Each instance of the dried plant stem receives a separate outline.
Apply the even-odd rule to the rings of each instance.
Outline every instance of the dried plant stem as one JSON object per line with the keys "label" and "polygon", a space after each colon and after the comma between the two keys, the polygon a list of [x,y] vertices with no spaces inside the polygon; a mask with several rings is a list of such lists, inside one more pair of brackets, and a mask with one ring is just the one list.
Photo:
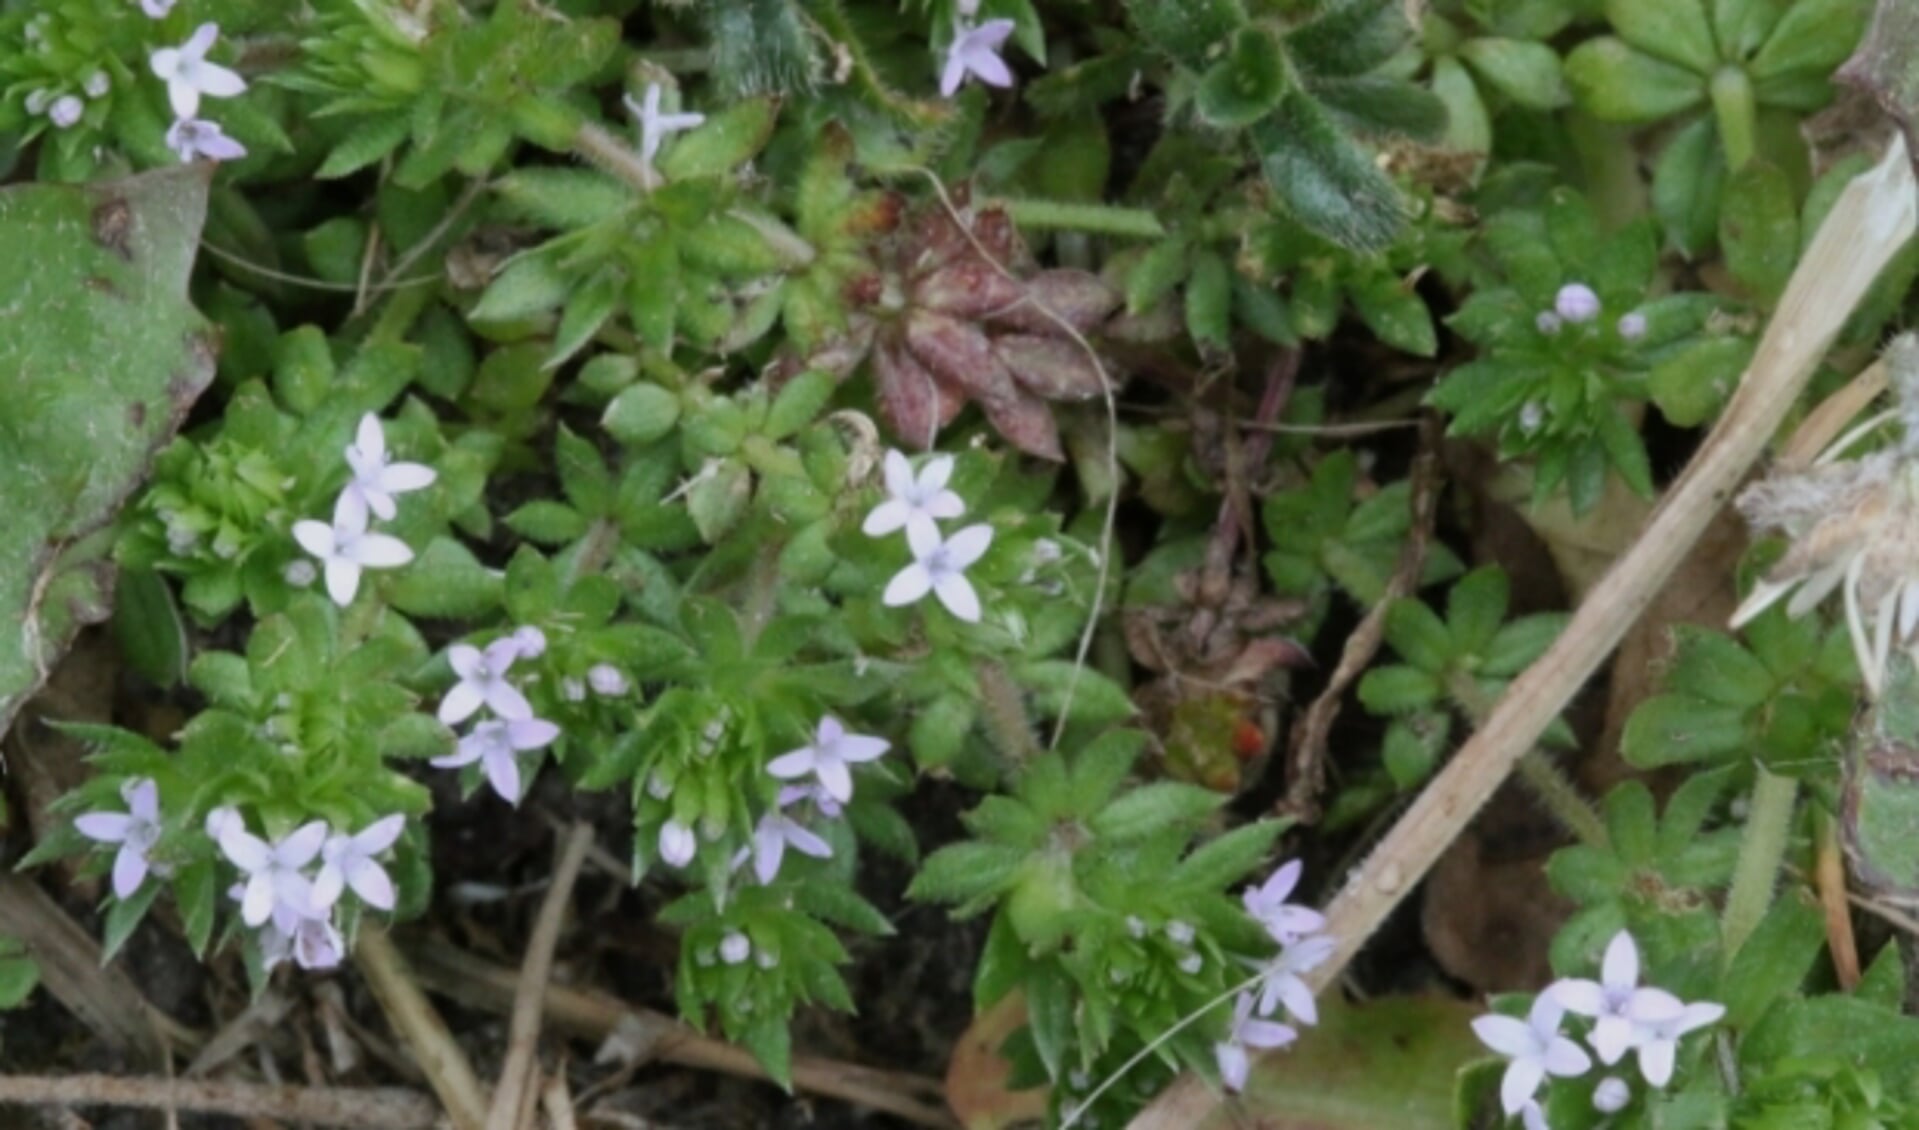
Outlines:
{"label": "dried plant stem", "polygon": [[1796,808],[1797,780],[1772,773],[1761,765],[1757,771],[1741,847],[1721,921],[1723,956],[1728,965],[1770,908]]}
{"label": "dried plant stem", "polygon": [[485,1130],[487,1103],[479,1079],[442,1019],[415,982],[405,962],[384,933],[376,928],[363,927],[355,948],[356,961],[383,1012],[430,1083],[452,1121],[455,1130]]}
{"label": "dried plant stem", "polygon": [[1824,917],[1829,951],[1832,956],[1837,978],[1842,991],[1850,992],[1859,984],[1862,974],[1857,943],[1847,902],[1847,881],[1837,822],[1831,815],[1815,806],[1814,811],[1817,820],[1816,855],[1814,878]]}
{"label": "dried plant stem", "polygon": [[575,822],[567,834],[560,859],[539,911],[525,956],[511,1014],[508,1048],[486,1124],[486,1130],[515,1130],[522,1123],[522,1110],[530,1101],[537,1071],[536,1055],[543,1015],[541,1005],[550,978],[554,953],[576,881],[593,840],[593,830],[589,823]]}
{"label": "dried plant stem", "polygon": [[[1819,361],[1874,278],[1915,232],[1916,184],[1903,139],[1896,137],[1879,164],[1846,187],[1797,267],[1734,398],[1686,471],[1650,518],[1640,538],[1592,590],[1554,645],[1512,684],[1481,728],[1411,806],[1370,857],[1355,870],[1327,909],[1328,929],[1338,949],[1311,977],[1320,989],[1336,980],[1356,952],[1425,874],[1633,625],[1693,546],[1788,414]],[[1194,1112],[1218,1105],[1206,1085],[1189,1074],[1132,1121],[1130,1130],[1171,1130],[1195,1125]]]}
{"label": "dried plant stem", "polygon": [[239,1118],[351,1128],[355,1130],[428,1130],[440,1121],[439,1107],[425,1094],[398,1088],[334,1088],[87,1074],[55,1077],[0,1075],[0,1105],[61,1106],[104,1106],[157,1110],[174,1109]]}
{"label": "dried plant stem", "polygon": [[[1584,843],[1596,846],[1605,845],[1608,839],[1606,827],[1591,803],[1546,751],[1536,746],[1521,758],[1516,767],[1519,778],[1560,825]],[[1477,728],[1490,715],[1493,705],[1470,677],[1460,675],[1449,682],[1448,691],[1470,716]]]}

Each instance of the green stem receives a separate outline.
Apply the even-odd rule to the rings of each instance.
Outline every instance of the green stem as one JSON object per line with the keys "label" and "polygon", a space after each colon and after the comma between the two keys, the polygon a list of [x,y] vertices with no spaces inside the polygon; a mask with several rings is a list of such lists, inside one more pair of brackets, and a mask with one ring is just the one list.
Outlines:
{"label": "green stem", "polygon": [[1729,65],[1721,70],[1711,79],[1710,94],[1728,167],[1735,172],[1744,167],[1752,158],[1755,150],[1756,104],[1753,86],[1743,70]]}
{"label": "green stem", "polygon": [[1019,198],[1000,198],[997,202],[1003,205],[1017,224],[1024,227],[1081,231],[1095,234],[1148,239],[1162,238],[1167,232],[1156,216],[1149,210],[1106,205]]}
{"label": "green stem", "polygon": [[[1609,841],[1605,825],[1591,804],[1548,754],[1537,747],[1526,753],[1517,764],[1518,776],[1559,824],[1583,843],[1592,846],[1603,846]],[[1474,680],[1464,672],[1454,671],[1447,680],[1447,691],[1478,728],[1491,711],[1493,703]]]}
{"label": "green stem", "polygon": [[984,723],[989,734],[1003,753],[1016,765],[1025,763],[1038,754],[1039,748],[1020,690],[1002,664],[988,662],[980,665],[977,672]]}
{"label": "green stem", "polygon": [[1728,965],[1770,908],[1777,875],[1785,853],[1797,801],[1797,780],[1776,775],[1760,766],[1751,797],[1744,836],[1722,918],[1722,939],[1724,958]]}

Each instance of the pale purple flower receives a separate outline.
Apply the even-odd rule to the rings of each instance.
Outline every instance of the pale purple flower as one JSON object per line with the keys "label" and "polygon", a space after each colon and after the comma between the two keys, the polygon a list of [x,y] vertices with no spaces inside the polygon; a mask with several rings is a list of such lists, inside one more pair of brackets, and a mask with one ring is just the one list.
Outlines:
{"label": "pale purple flower", "polygon": [[801,803],[810,802],[821,815],[829,819],[837,819],[842,815],[843,807],[827,790],[815,781],[803,784],[783,786],[777,794],[777,805],[783,809]]}
{"label": "pale purple flower", "polygon": [[1496,1013],[1473,1019],[1472,1028],[1482,1043],[1510,1060],[1501,1082],[1501,1105],[1507,1116],[1518,1114],[1529,1104],[1547,1076],[1573,1077],[1584,1074],[1591,1066],[1591,1059],[1575,1042],[1559,1033],[1565,1010],[1553,995],[1543,992],[1536,997],[1526,1021]]}
{"label": "pale purple flower", "polygon": [[1599,1081],[1594,1091],[1592,1100],[1594,1108],[1602,1113],[1608,1114],[1617,1113],[1628,1105],[1632,1098],[1630,1085],[1622,1078],[1615,1076],[1607,1076]]}
{"label": "pale purple flower", "polygon": [[941,75],[940,90],[942,97],[952,97],[970,74],[989,86],[1004,88],[1012,85],[1013,75],[999,53],[1016,27],[1012,19],[992,19],[976,26],[966,18],[955,20],[954,35],[948,47]]}
{"label": "pale purple flower", "polygon": [[379,820],[354,835],[336,834],[329,836],[321,850],[322,866],[313,883],[311,902],[316,910],[327,911],[336,903],[345,889],[351,888],[365,905],[388,912],[395,906],[395,892],[390,876],[376,858],[394,844],[404,829],[405,815],[393,814]]}
{"label": "pale purple flower", "polygon": [[1660,989],[1639,987],[1640,961],[1636,945],[1629,932],[1622,929],[1612,937],[1603,956],[1600,981],[1567,977],[1545,989],[1567,1010],[1596,1021],[1589,1040],[1601,1063],[1614,1065],[1638,1042],[1652,1017],[1671,1015],[1678,1000]]}
{"label": "pale purple flower", "polygon": [[673,867],[682,868],[692,861],[697,851],[697,839],[692,829],[674,820],[669,820],[662,824],[659,835],[658,848],[661,859]]}
{"label": "pale purple flower", "polygon": [[950,539],[942,539],[937,531],[924,526],[908,525],[907,538],[914,560],[893,577],[884,591],[882,601],[886,606],[895,607],[913,604],[932,591],[953,616],[970,623],[978,622],[982,613],[977,593],[963,572],[983,556],[992,541],[993,528],[985,524],[977,524],[956,532]]}
{"label": "pale purple flower", "polygon": [[193,118],[197,116],[201,96],[226,97],[237,95],[246,89],[246,82],[234,71],[207,61],[206,56],[219,34],[215,23],[204,23],[178,48],[161,48],[151,52],[150,61],[152,72],[167,84],[170,102],[177,118]]}
{"label": "pale purple flower", "polygon": [[531,660],[536,659],[543,655],[547,647],[547,639],[542,630],[535,626],[521,626],[513,632],[511,637],[516,647],[519,658]]}
{"label": "pale purple flower", "polygon": [[889,450],[884,459],[884,480],[889,497],[870,511],[861,528],[868,536],[877,537],[916,526],[937,537],[937,520],[957,518],[965,512],[965,504],[957,494],[946,488],[956,463],[952,455],[938,455],[928,461],[916,475],[905,455],[897,450]]}
{"label": "pale purple flower", "polygon": [[398,512],[393,495],[424,489],[436,480],[436,471],[422,463],[390,462],[381,422],[374,413],[363,414],[358,427],[355,442],[344,449],[345,458],[354,475],[345,489],[357,495],[373,514],[383,520],[392,520]]}
{"label": "pale purple flower", "polygon": [[630,685],[625,675],[617,668],[609,664],[602,663],[592,666],[587,673],[587,683],[593,692],[603,697],[616,697],[628,692]]}
{"label": "pale purple flower", "polygon": [[746,961],[751,954],[751,942],[745,935],[737,932],[729,932],[722,939],[719,949],[721,960],[730,965],[736,965]]}
{"label": "pale purple flower", "polygon": [[[336,968],[346,955],[344,938],[332,922],[330,914],[315,911],[310,905],[296,905],[285,902],[275,902],[269,917],[259,928],[263,970],[269,972],[290,958],[302,968],[310,971]],[[229,890],[229,896],[240,902],[244,896],[244,886],[237,885]]]}
{"label": "pale purple flower", "polygon": [[[815,858],[829,858],[832,854],[831,846],[824,839],[780,810],[770,810],[763,815],[756,826],[750,851],[755,873],[762,885],[771,884],[776,878],[788,847]],[[749,852],[744,848],[733,860],[735,868],[744,863]]]}
{"label": "pale purple flower", "polygon": [[1280,1004],[1300,1023],[1310,1026],[1318,1022],[1314,992],[1301,975],[1316,968],[1330,958],[1337,947],[1335,939],[1328,935],[1316,935],[1285,945],[1277,956],[1264,966],[1259,996],[1259,1013],[1263,1016],[1271,1015]]}
{"label": "pale purple flower", "polygon": [[1644,337],[1648,329],[1648,323],[1644,314],[1634,311],[1621,316],[1617,321],[1616,328],[1621,337],[1629,341],[1636,341]]}
{"label": "pale purple flower", "polygon": [[81,835],[100,843],[119,845],[111,872],[114,895],[123,900],[133,897],[152,868],[147,855],[161,835],[158,787],[150,777],[127,781],[120,792],[129,809],[128,813],[96,812],[82,814],[75,819],[74,826]]}
{"label": "pale purple flower", "polygon": [[1291,904],[1286,901],[1297,887],[1303,871],[1303,862],[1292,860],[1281,865],[1259,887],[1250,887],[1243,892],[1242,900],[1248,914],[1261,924],[1278,944],[1287,945],[1322,929],[1326,923],[1323,915],[1307,907]]}
{"label": "pale purple flower", "polygon": [[641,132],[640,150],[642,163],[650,168],[666,138],[672,134],[696,128],[705,121],[704,115],[690,112],[663,113],[661,109],[662,86],[657,83],[649,83],[642,102],[636,102],[631,95],[623,95],[623,102],[628,111],[638,119]]}
{"label": "pale purple flower", "polygon": [[455,725],[472,716],[484,705],[505,720],[524,720],[532,717],[532,707],[523,694],[506,679],[507,672],[521,653],[515,638],[511,636],[492,641],[483,651],[468,644],[454,644],[447,649],[448,661],[459,680],[442,699],[436,716],[446,725]]}
{"label": "pale purple flower", "polygon": [[79,121],[84,111],[84,104],[80,98],[69,94],[60,96],[52,102],[47,111],[48,118],[57,128],[64,129],[69,128]]}
{"label": "pale purple flower", "polygon": [[229,826],[236,824],[244,830],[244,822],[238,810],[229,806],[220,806],[211,810],[205,818],[203,827],[207,836],[217,844]]}
{"label": "pale purple flower", "polygon": [[190,162],[202,156],[216,161],[240,159],[248,153],[242,144],[226,135],[216,122],[193,118],[180,118],[170,126],[165,136],[165,144],[184,162]]}
{"label": "pale purple flower", "polygon": [[880,738],[849,733],[837,718],[827,714],[818,724],[813,744],[786,753],[768,762],[767,771],[775,777],[790,780],[812,773],[829,796],[843,804],[851,799],[853,789],[849,765],[877,759],[890,749],[890,743]]}
{"label": "pale purple flower", "polygon": [[332,525],[306,519],[293,524],[292,535],[302,547],[321,562],[329,595],[338,606],[345,607],[354,600],[363,570],[367,568],[391,568],[405,565],[413,559],[413,553],[405,543],[391,536],[367,531],[367,509],[348,493],[343,493],[337,501]]}
{"label": "pale purple flower", "polygon": [[541,748],[551,743],[559,734],[559,727],[551,722],[531,717],[509,720],[490,719],[476,723],[472,730],[460,739],[455,753],[432,759],[429,764],[443,768],[460,768],[478,761],[495,792],[509,803],[517,805],[522,796],[522,777],[518,757],[518,753]]}
{"label": "pale purple flower", "polygon": [[1583,283],[1574,282],[1566,284],[1559,289],[1554,299],[1554,310],[1565,322],[1577,324],[1589,321],[1599,314],[1601,307],[1600,299],[1590,287]]}
{"label": "pale purple flower", "polygon": [[1726,1010],[1723,1005],[1711,1002],[1685,1004],[1672,997],[1671,1004],[1663,1010],[1663,1015],[1649,1016],[1636,1047],[1639,1068],[1647,1083],[1656,1088],[1663,1088],[1672,1078],[1679,1039],[1690,1032],[1715,1023],[1724,1016]]}
{"label": "pale purple flower", "polygon": [[1215,1045],[1215,1055],[1222,1082],[1230,1091],[1242,1091],[1248,1079],[1252,1050],[1269,1050],[1288,1046],[1297,1039],[1298,1031],[1285,1024],[1262,1018],[1256,1014],[1254,995],[1242,992],[1236,1000],[1232,1027],[1227,1041]]}
{"label": "pale purple flower", "polygon": [[177,0],[140,0],[140,6],[143,12],[152,19],[162,19],[170,13]]}
{"label": "pale purple flower", "polygon": [[269,919],[276,904],[283,903],[302,913],[310,913],[312,884],[302,870],[320,853],[327,836],[327,825],[322,821],[311,821],[271,844],[247,832],[239,822],[226,823],[218,844],[226,857],[247,876],[242,896],[242,919],[249,927],[258,927]]}

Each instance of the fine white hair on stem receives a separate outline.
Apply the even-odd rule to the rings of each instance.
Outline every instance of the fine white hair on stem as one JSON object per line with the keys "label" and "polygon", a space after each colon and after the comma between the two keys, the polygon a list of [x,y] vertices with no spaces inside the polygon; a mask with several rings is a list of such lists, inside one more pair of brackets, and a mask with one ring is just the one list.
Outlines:
{"label": "fine white hair on stem", "polygon": [[[1110,578],[1120,479],[1117,451],[1118,412],[1110,375],[1095,349],[1075,327],[1046,304],[1034,299],[1028,290],[1019,301],[1033,307],[1084,352],[1098,375],[1108,423],[1105,469],[1109,486],[1097,555],[1097,579],[1087,622],[1079,640],[1073,666],[1065,686],[1048,749],[1057,748],[1065,729],[1078,684],[1099,623]],[[1021,282],[976,236],[954,204],[943,181],[933,169],[915,165],[905,169],[927,178],[945,211],[976,252],[995,271],[1013,282]]]}

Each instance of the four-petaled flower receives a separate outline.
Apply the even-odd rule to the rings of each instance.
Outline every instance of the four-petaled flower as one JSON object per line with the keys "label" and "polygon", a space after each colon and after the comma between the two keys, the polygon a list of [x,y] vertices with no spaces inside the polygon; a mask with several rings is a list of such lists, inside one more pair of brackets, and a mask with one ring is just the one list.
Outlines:
{"label": "four-petaled flower", "polygon": [[953,39],[948,48],[941,76],[940,90],[942,97],[952,97],[970,74],[989,86],[1004,88],[1012,85],[1013,75],[1000,55],[1001,49],[1016,27],[1012,19],[992,19],[976,26],[963,16],[955,22]]}
{"label": "four-petaled flower", "polygon": [[353,472],[353,478],[346,489],[382,520],[392,520],[398,513],[393,495],[423,489],[435,481],[437,472],[421,463],[390,463],[381,423],[375,414],[366,412],[359,423],[355,442],[345,448],[345,458]]}
{"label": "four-petaled flower", "polygon": [[882,596],[883,603],[890,607],[911,605],[932,591],[953,616],[970,623],[979,622],[981,609],[977,593],[963,572],[983,556],[992,541],[993,528],[985,524],[977,524],[956,532],[951,538],[942,539],[937,531],[926,527],[911,525],[907,526],[907,538],[914,560],[891,579]]}
{"label": "four-petaled flower", "polygon": [[218,36],[217,24],[203,23],[184,44],[177,48],[159,48],[150,55],[151,71],[167,84],[170,103],[178,118],[189,119],[196,117],[201,96],[226,97],[237,95],[246,89],[246,83],[236,72],[207,60],[206,55]]}
{"label": "four-petaled flower", "polygon": [[1277,943],[1289,945],[1322,929],[1326,923],[1323,915],[1307,907],[1291,904],[1286,901],[1296,888],[1303,870],[1303,862],[1293,859],[1277,868],[1262,885],[1244,890],[1242,900],[1247,913],[1262,925]]}
{"label": "four-petaled flower", "polygon": [[392,910],[395,903],[395,892],[389,875],[375,857],[392,846],[404,829],[405,815],[394,814],[377,821],[355,834],[336,833],[328,837],[321,851],[322,866],[313,883],[311,900],[314,910],[327,911],[336,903],[345,889],[351,888],[364,904],[380,910]]}
{"label": "four-petaled flower", "polygon": [[1603,957],[1600,981],[1567,977],[1546,989],[1566,1010],[1596,1020],[1589,1042],[1603,1064],[1614,1065],[1638,1042],[1651,1017],[1671,1014],[1667,1001],[1678,1002],[1661,989],[1639,986],[1640,962],[1637,947],[1628,931],[1621,930],[1611,939]]}
{"label": "four-petaled flower", "polygon": [[1572,1077],[1584,1074],[1591,1066],[1590,1057],[1572,1040],[1558,1032],[1566,1010],[1551,993],[1541,993],[1535,998],[1527,1021],[1496,1014],[1477,1017],[1472,1022],[1473,1031],[1486,1046],[1511,1059],[1501,1081],[1501,1106],[1508,1116],[1521,1113],[1548,1076]]}
{"label": "four-petaled flower", "polygon": [[865,519],[861,530],[869,536],[880,537],[902,529],[919,528],[937,539],[937,520],[960,517],[965,511],[965,504],[957,494],[946,488],[956,462],[951,455],[938,455],[928,461],[916,475],[905,455],[897,450],[888,450],[884,460],[884,479],[889,498],[874,508]]}
{"label": "four-petaled flower", "polygon": [[853,790],[849,764],[865,762],[876,759],[888,751],[891,743],[876,737],[848,733],[837,718],[827,715],[819,721],[813,744],[786,753],[768,762],[767,771],[780,779],[793,779],[812,773],[829,796],[842,803],[850,800]]}
{"label": "four-petaled flower", "polygon": [[[829,858],[832,854],[831,846],[825,840],[780,810],[775,809],[765,813],[756,826],[750,851],[755,873],[762,885],[771,884],[777,877],[787,846],[813,858]],[[735,868],[744,863],[749,853],[745,848],[733,860]]]}
{"label": "four-petaled flower", "polygon": [[1723,1005],[1711,1002],[1685,1004],[1673,997],[1662,1015],[1648,1017],[1636,1046],[1639,1069],[1647,1084],[1662,1089],[1672,1078],[1679,1039],[1690,1032],[1715,1023],[1724,1016],[1726,1010]]}
{"label": "four-petaled flower", "polygon": [[312,914],[312,883],[302,871],[320,852],[329,833],[325,821],[311,821],[271,844],[247,832],[238,822],[228,822],[222,829],[219,846],[228,859],[248,877],[242,892],[242,919],[249,927],[258,927],[272,916],[276,904],[284,904],[303,916]]}
{"label": "four-petaled flower", "polygon": [[466,720],[484,705],[504,720],[520,720],[532,718],[532,707],[523,694],[505,679],[507,671],[522,654],[521,645],[515,636],[507,636],[493,642],[483,651],[468,644],[454,644],[448,648],[448,660],[459,681],[446,693],[439,706],[437,716],[445,724],[454,725]]}
{"label": "four-petaled flower", "polygon": [[509,720],[490,719],[477,723],[471,731],[460,739],[455,753],[432,759],[430,765],[443,768],[460,768],[478,761],[488,781],[499,796],[516,806],[521,798],[523,782],[517,754],[546,746],[559,735],[559,727],[551,722],[531,717]]}
{"label": "four-petaled flower", "polygon": [[1301,975],[1323,964],[1337,948],[1335,939],[1328,935],[1318,935],[1284,945],[1280,954],[1265,966],[1259,997],[1260,1015],[1271,1015],[1279,1004],[1283,1003],[1288,1012],[1303,1024],[1317,1024],[1316,1005],[1313,992]]}
{"label": "four-petaled flower", "polygon": [[129,808],[127,813],[103,812],[87,813],[75,818],[75,829],[96,842],[119,845],[112,869],[112,884],[115,895],[122,900],[133,897],[151,869],[147,855],[161,834],[158,785],[149,777],[128,781],[122,788],[122,795]]}
{"label": "four-petaled flower", "polygon": [[1255,1009],[1255,999],[1251,993],[1241,993],[1236,1001],[1232,1027],[1227,1041],[1215,1045],[1216,1062],[1224,1085],[1235,1093],[1245,1087],[1250,1066],[1250,1050],[1268,1050],[1284,1047],[1294,1042],[1298,1034],[1294,1028],[1279,1022],[1260,1018]]}
{"label": "four-petaled flower", "polygon": [[631,95],[622,96],[624,105],[639,121],[641,132],[641,161],[649,170],[664,141],[669,135],[698,127],[706,120],[703,114],[689,112],[663,113],[661,109],[662,87],[657,83],[649,83],[642,102],[636,102]]}
{"label": "four-petaled flower", "polygon": [[237,159],[246,156],[247,151],[241,143],[225,134],[216,122],[195,118],[180,118],[170,126],[165,136],[165,144],[184,162],[190,162],[199,157],[206,157],[216,161]]}
{"label": "four-petaled flower", "polygon": [[344,492],[337,503],[332,525],[313,520],[297,521],[292,530],[295,540],[322,563],[328,593],[337,605],[344,607],[354,600],[363,570],[367,568],[391,568],[405,565],[413,559],[412,549],[395,537],[367,531],[367,509]]}

